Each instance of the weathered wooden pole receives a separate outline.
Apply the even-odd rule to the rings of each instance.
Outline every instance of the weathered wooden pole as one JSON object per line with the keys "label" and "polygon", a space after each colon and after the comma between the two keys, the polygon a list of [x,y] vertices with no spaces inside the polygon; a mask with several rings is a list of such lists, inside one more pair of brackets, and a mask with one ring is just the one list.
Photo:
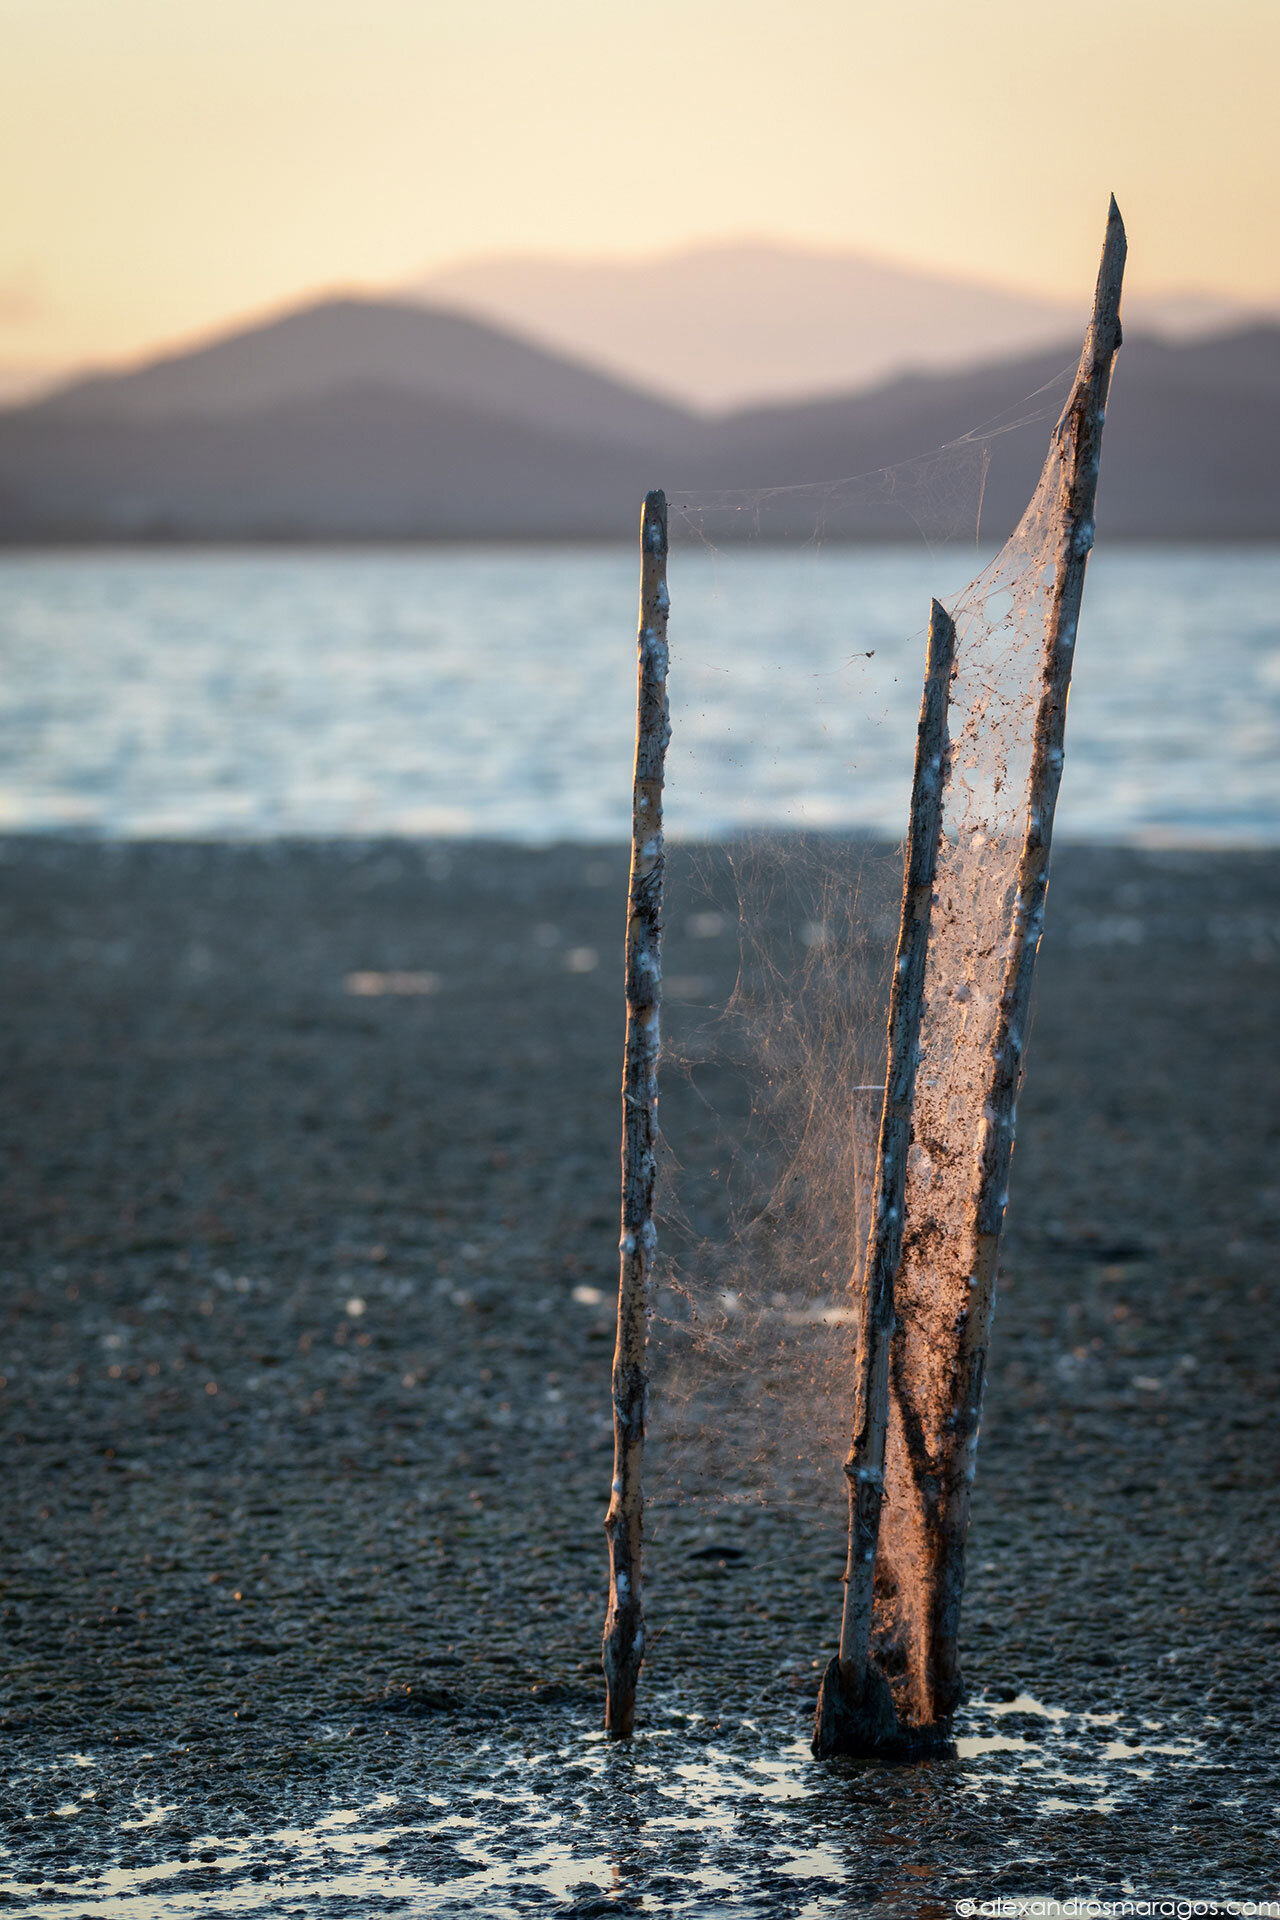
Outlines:
{"label": "weathered wooden pole", "polygon": [[[1087,558],[1093,543],[1099,452],[1112,366],[1121,337],[1119,306],[1125,254],[1124,228],[1112,200],[1091,322],[1072,392],[1055,429],[1036,495],[1009,545],[1009,568],[1026,591],[1022,633],[1039,671],[1026,690],[1028,762],[1015,793],[996,800],[1009,769],[1008,744],[993,748],[994,786],[986,801],[948,775],[944,783],[935,898],[914,1052],[921,1061],[900,1203],[901,1224],[890,1300],[868,1279],[865,1353],[860,1347],[851,1484],[851,1542],[840,1661],[829,1668],[815,1731],[815,1750],[906,1757],[935,1750],[949,1739],[952,1715],[963,1697],[958,1641],[967,1531],[995,1284],[1033,975],[1042,930],[1052,826],[1061,774],[1067,697]],[[989,708],[996,679],[984,600],[961,609],[955,651],[958,700],[969,701],[958,750],[980,766],[988,734],[1001,726]],[[885,1134],[878,1205],[886,1205]],[[998,561],[991,575],[1002,593],[1009,590]],[[1001,695],[1007,709],[1021,697],[1012,684]]]}
{"label": "weathered wooden pole", "polygon": [[954,1379],[956,1415],[945,1448],[938,1505],[937,1559],[929,1621],[928,1673],[947,1713],[960,1696],[958,1633],[964,1577],[964,1558],[1001,1228],[1007,1202],[1015,1119],[1034,973],[1043,926],[1053,824],[1063,765],[1067,703],[1086,568],[1095,533],[1095,503],[1103,427],[1114,357],[1121,343],[1120,302],[1126,251],[1124,223],[1112,196],[1091,321],[1073,388],[1055,431],[1048,461],[1058,467],[1054,523],[1056,549],[1031,758],[1026,823],[983,1119],[969,1278],[970,1306],[962,1324]]}
{"label": "weathered wooden pole", "polygon": [[894,1325],[894,1282],[902,1250],[904,1189],[910,1140],[932,902],[942,824],[942,799],[947,769],[949,693],[955,655],[955,626],[936,599],[931,610],[926,672],[918,732],[899,938],[890,996],[887,1069],[874,1190],[874,1208],[863,1270],[855,1367],[853,1435],[848,1461],[849,1541],[839,1656],[829,1663],[820,1689],[813,1740],[814,1754],[875,1753],[891,1744],[897,1727],[890,1689],[871,1657],[875,1562],[885,1482],[890,1350]]}
{"label": "weathered wooden pole", "polygon": [[645,1649],[642,1582],[643,1464],[647,1390],[646,1352],[651,1281],[656,1245],[654,1220],[661,981],[661,916],[664,875],[662,808],[665,755],[670,735],[667,689],[667,504],[663,491],[647,494],[641,518],[641,584],[638,647],[637,717],[625,979],[627,1015],[623,1084],[622,1199],[617,1332],[612,1375],[614,1459],[611,1495],[605,1525],[610,1555],[610,1594],[603,1641],[603,1666],[606,1679],[606,1729],[619,1738],[633,1731],[636,1687]]}

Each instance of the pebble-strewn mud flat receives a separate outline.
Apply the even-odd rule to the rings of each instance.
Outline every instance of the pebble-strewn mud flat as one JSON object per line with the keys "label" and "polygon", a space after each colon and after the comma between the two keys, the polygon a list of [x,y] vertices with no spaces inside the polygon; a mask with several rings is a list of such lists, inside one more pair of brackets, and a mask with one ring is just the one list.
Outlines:
{"label": "pebble-strewn mud flat", "polygon": [[[622,854],[450,846],[91,847],[40,840],[3,848],[4,1464],[1,1907],[26,1914],[951,1913],[954,1901],[1014,1894],[1280,1897],[1280,1587],[1276,1559],[1277,1216],[1280,1212],[1280,856],[1060,850],[1051,892],[975,1501],[960,1756],[912,1770],[816,1765],[805,1754],[817,1671],[835,1643],[841,1560],[838,1463],[828,1498],[669,1503],[655,1517],[643,1737],[615,1751],[598,1734],[608,1448],[609,1294],[616,1240]],[[732,984],[739,956],[733,916],[720,930],[676,859],[668,944],[672,1035]],[[713,1143],[742,1088],[712,1071],[669,1077],[663,1123],[714,1230]],[[417,976],[417,992],[350,992],[358,973]]]}

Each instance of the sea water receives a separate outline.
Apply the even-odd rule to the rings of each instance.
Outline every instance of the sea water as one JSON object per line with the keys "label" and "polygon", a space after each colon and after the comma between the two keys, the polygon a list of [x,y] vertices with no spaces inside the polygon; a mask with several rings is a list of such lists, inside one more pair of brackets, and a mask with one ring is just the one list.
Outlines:
{"label": "sea water", "polygon": [[[143,837],[414,834],[617,841],[628,834],[638,561],[631,550],[510,548],[16,553],[0,559],[0,829]],[[673,837],[697,840],[757,827],[865,829],[898,837],[904,829],[930,597],[953,599],[987,554],[886,548],[676,550],[670,564],[672,737],[667,820]],[[1273,844],[1280,839],[1280,547],[1103,548],[1090,564],[1072,696],[1058,832],[1079,839],[1185,844]]]}

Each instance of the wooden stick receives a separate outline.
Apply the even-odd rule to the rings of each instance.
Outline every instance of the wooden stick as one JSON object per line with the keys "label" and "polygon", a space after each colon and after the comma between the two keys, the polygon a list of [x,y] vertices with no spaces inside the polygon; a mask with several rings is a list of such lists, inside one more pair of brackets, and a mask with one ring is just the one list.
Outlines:
{"label": "wooden stick", "polygon": [[998,1245],[1008,1193],[1016,1101],[1021,1075],[1033,977],[1043,923],[1052,830],[1061,775],[1067,701],[1087,560],[1094,541],[1094,512],[1102,432],[1113,361],[1122,338],[1119,309],[1126,250],[1125,226],[1112,196],[1092,316],[1074,386],[1055,431],[1053,445],[1060,463],[1059,537],[1029,778],[1029,805],[993,1052],[978,1176],[970,1282],[971,1305],[961,1330],[956,1383],[956,1414],[943,1481],[928,1665],[937,1698],[948,1712],[959,1698],[958,1629],[964,1577],[964,1554],[993,1301]]}
{"label": "wooden stick", "polygon": [[641,519],[641,580],[632,846],[625,967],[627,1015],[623,1088],[622,1199],[617,1334],[612,1373],[614,1462],[611,1496],[605,1524],[610,1553],[610,1594],[602,1647],[606,1684],[605,1728],[619,1738],[633,1731],[636,1687],[644,1652],[642,1585],[643,1458],[647,1391],[646,1353],[650,1282],[656,1247],[653,1207],[655,1185],[661,980],[661,915],[664,873],[662,806],[665,754],[670,735],[667,689],[667,504],[663,491],[647,494]]}
{"label": "wooden stick", "polygon": [[925,682],[919,722],[899,938],[890,997],[887,1070],[875,1182],[875,1202],[864,1267],[855,1373],[853,1435],[845,1471],[849,1485],[849,1540],[839,1657],[828,1665],[820,1690],[813,1741],[815,1755],[876,1752],[892,1741],[897,1727],[891,1695],[870,1654],[876,1550],[883,1499],[889,1395],[889,1360],[894,1321],[894,1283],[902,1250],[904,1189],[914,1101],[931,910],[942,825],[942,800],[947,768],[949,695],[955,655],[955,626],[937,600],[932,603]]}

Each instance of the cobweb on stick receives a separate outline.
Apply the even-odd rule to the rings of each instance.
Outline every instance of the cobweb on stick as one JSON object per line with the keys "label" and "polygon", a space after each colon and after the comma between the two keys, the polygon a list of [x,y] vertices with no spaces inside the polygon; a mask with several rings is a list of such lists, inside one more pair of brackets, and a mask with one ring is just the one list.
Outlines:
{"label": "cobweb on stick", "polygon": [[[662,1081],[668,1153],[662,1179],[666,1265],[653,1325],[654,1502],[784,1502],[809,1508],[823,1525],[843,1528],[857,1283],[866,1243],[884,1067],[884,1022],[902,879],[902,852],[880,841],[799,833],[745,838],[692,864],[684,899],[731,900],[737,914],[741,965],[732,995],[698,1019],[668,1017]],[[957,1164],[971,1166],[1015,903],[1046,627],[1061,548],[1060,477],[1051,462],[1022,521],[991,563],[950,604],[957,624],[957,671],[952,690],[952,780],[945,821],[913,1178],[920,1180],[946,1140]],[[672,518],[699,540],[875,538],[911,531],[924,546],[976,535],[993,440],[1058,415],[1058,382],[1008,417],[905,465],[807,487],[672,496]],[[955,1310],[921,1277],[917,1311],[923,1340],[948,1345],[937,1314]],[[679,628],[679,571],[673,567],[673,677],[697,641]],[[922,595],[915,686],[923,676],[926,597]],[[679,874],[672,875],[672,915],[682,911]],[[904,740],[903,791],[909,783],[910,743]],[[902,1565],[915,1548],[898,1539]]]}
{"label": "cobweb on stick", "polygon": [[[833,424],[816,418],[809,437],[816,466],[827,465],[829,476],[779,477],[773,470],[773,419],[768,411],[735,424],[728,433],[717,480],[667,489],[673,541],[714,547],[758,540],[818,546],[831,541],[922,543],[929,547],[982,538],[989,477],[996,475],[995,519],[987,527],[999,539],[1019,512],[1038,470],[1042,426],[1056,417],[1074,365],[1070,361],[1034,390],[946,441],[903,459],[881,461],[890,431],[896,439],[902,430],[901,407],[894,407],[883,422],[872,411],[842,423],[838,406]],[[770,470],[774,485],[753,484],[756,473]],[[999,521],[1010,500],[1020,501],[1001,528]],[[741,473],[745,484],[722,484],[731,472]]]}
{"label": "cobweb on stick", "polygon": [[739,965],[733,992],[721,1006],[670,1009],[664,1066],[663,1269],[652,1332],[657,1499],[739,1504],[777,1498],[821,1503],[847,1436],[851,1264],[864,1235],[883,1074],[882,1002],[900,879],[895,849],[863,838],[746,835],[723,849],[688,854],[676,867],[676,884],[686,901],[726,905],[737,914]]}
{"label": "cobweb on stick", "polygon": [[[956,608],[949,760],[927,962],[911,1144],[903,1200],[904,1245],[895,1284],[884,1485],[886,1502],[875,1566],[875,1657],[893,1687],[900,1725],[944,1724],[961,1696],[958,1638],[966,1537],[996,1273],[1035,960],[1042,927],[1052,829],[1062,765],[1066,712],[1087,558],[1093,544],[1096,485],[1112,362],[1120,342],[1119,301],[1125,254],[1124,226],[1112,201],[1091,322],[1073,389],[1051,439],[1039,484],[1015,533]],[[861,1656],[841,1643],[841,1668]]]}

